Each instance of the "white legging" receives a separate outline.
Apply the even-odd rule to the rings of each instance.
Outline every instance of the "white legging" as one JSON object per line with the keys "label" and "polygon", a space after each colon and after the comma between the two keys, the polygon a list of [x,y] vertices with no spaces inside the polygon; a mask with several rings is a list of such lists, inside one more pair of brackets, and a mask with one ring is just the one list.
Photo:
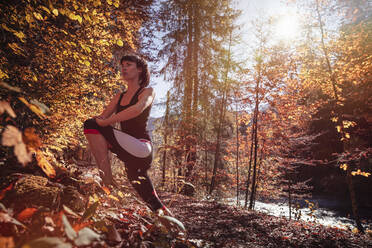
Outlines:
{"label": "white legging", "polygon": [[152,151],[152,146],[150,141],[145,139],[138,139],[119,130],[113,128],[113,132],[116,139],[120,146],[126,151],[132,155],[139,158],[144,158],[150,155]]}

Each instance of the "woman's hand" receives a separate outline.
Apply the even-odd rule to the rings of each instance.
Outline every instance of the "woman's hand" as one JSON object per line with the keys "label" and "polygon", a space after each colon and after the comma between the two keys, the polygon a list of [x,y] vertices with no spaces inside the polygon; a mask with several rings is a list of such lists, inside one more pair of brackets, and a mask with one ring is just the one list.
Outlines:
{"label": "woman's hand", "polygon": [[97,118],[95,118],[96,123],[100,126],[104,127],[109,125],[109,121],[108,123],[107,119]]}

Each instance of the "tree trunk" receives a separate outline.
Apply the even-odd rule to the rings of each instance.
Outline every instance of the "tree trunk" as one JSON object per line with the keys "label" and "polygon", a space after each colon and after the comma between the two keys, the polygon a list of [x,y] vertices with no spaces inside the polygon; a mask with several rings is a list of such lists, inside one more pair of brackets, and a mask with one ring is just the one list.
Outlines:
{"label": "tree trunk", "polygon": [[291,192],[292,188],[291,190],[291,181],[292,180],[288,179],[288,201],[289,205],[288,203],[289,207],[289,220],[291,220],[291,205],[292,201]]}
{"label": "tree trunk", "polygon": [[236,179],[237,185],[236,194],[237,206],[239,206],[239,134],[238,117],[238,104],[236,101],[236,113],[235,117],[236,123]]}
{"label": "tree trunk", "polygon": [[170,95],[169,97],[169,92],[168,90],[167,95],[166,110],[164,120],[164,146],[163,157],[162,176],[162,181],[161,186],[163,187],[165,186],[166,164],[166,160],[167,150],[166,150],[168,134],[169,124],[169,103]]}
{"label": "tree trunk", "polygon": [[[257,181],[255,187],[255,195],[257,195],[257,190],[260,180],[261,167],[263,162],[264,154],[264,152],[265,138],[262,143],[261,151],[260,156],[259,164],[258,164]],[[256,196],[253,202],[253,208],[254,210],[256,200]]]}
{"label": "tree trunk", "polygon": [[212,194],[213,191],[215,186],[215,181],[217,169],[218,164],[220,155],[221,135],[222,124],[225,117],[226,106],[228,86],[227,88],[228,81],[227,83],[228,77],[228,73],[230,69],[231,44],[232,42],[232,34],[230,31],[230,39],[229,44],[228,57],[225,75],[225,79],[223,87],[223,93],[220,110],[220,114],[219,123],[217,131],[217,142],[216,147],[214,164],[212,177],[211,181],[209,194]]}
{"label": "tree trunk", "polygon": [[[245,203],[244,208],[247,208],[248,202],[249,189],[251,173],[252,160],[254,139],[254,125],[252,122],[251,134],[251,138],[250,153],[249,157],[248,174],[246,186],[245,199]],[[248,143],[248,137],[247,139],[247,145]]]}
{"label": "tree trunk", "polygon": [[254,123],[254,157],[253,162],[254,160],[253,169],[252,183],[250,201],[249,209],[253,210],[253,203],[255,196],[255,190],[254,192],[256,182],[256,178],[257,160],[258,138],[258,121],[259,101],[259,96],[258,91],[259,93],[260,75],[260,66],[259,68],[258,75],[259,75],[256,81],[256,87],[255,92],[256,90],[255,102]]}

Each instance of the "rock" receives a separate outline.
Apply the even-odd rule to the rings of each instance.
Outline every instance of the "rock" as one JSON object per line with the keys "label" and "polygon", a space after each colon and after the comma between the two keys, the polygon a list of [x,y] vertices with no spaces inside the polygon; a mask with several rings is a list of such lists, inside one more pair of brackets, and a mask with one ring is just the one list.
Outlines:
{"label": "rock", "polygon": [[184,182],[182,186],[181,186],[182,188],[180,193],[187,196],[194,196],[195,192],[196,192],[195,190],[195,186],[192,184],[188,182]]}
{"label": "rock", "polygon": [[74,186],[66,186],[56,183],[50,183],[46,177],[24,174],[21,178],[16,181],[13,188],[6,196],[4,200],[5,205],[9,205],[12,204],[18,211],[28,207],[37,207],[42,206],[54,209],[62,206],[62,203],[75,211],[80,212],[85,209],[86,201],[84,197],[80,194]]}
{"label": "rock", "polygon": [[61,193],[61,189],[57,187],[51,187],[47,186],[48,182],[48,179],[44,177],[31,175],[25,175],[15,183],[14,188],[12,192],[11,197],[14,202],[16,207],[21,209],[26,207],[37,206],[43,206],[53,208],[58,202],[59,194]]}
{"label": "rock", "polygon": [[62,197],[61,202],[65,205],[72,209],[73,211],[80,212],[84,210],[86,205],[86,201],[84,197],[77,191],[75,187],[71,186],[68,186],[64,188]]}

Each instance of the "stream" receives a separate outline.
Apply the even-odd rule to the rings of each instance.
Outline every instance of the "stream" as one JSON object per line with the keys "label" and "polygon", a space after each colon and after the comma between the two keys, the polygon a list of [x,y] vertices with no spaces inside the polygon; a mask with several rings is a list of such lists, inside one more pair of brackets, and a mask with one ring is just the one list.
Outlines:
{"label": "stream", "polygon": [[[301,202],[299,208],[297,209],[292,206],[292,219],[296,219],[299,215],[299,219],[320,224],[327,226],[336,227],[346,229],[355,229],[355,222],[352,218],[351,207],[347,206],[346,203],[341,203],[337,201],[321,198],[316,198],[310,200]],[[254,210],[278,217],[284,217],[289,218],[289,209],[287,203],[277,202],[270,202],[256,201],[255,203]],[[366,228],[372,229],[372,209],[360,209],[360,213],[362,224]],[[230,198],[225,201],[229,204],[236,206],[236,198]],[[240,200],[240,206],[244,206],[244,201]],[[310,205],[314,204],[311,211]]]}

